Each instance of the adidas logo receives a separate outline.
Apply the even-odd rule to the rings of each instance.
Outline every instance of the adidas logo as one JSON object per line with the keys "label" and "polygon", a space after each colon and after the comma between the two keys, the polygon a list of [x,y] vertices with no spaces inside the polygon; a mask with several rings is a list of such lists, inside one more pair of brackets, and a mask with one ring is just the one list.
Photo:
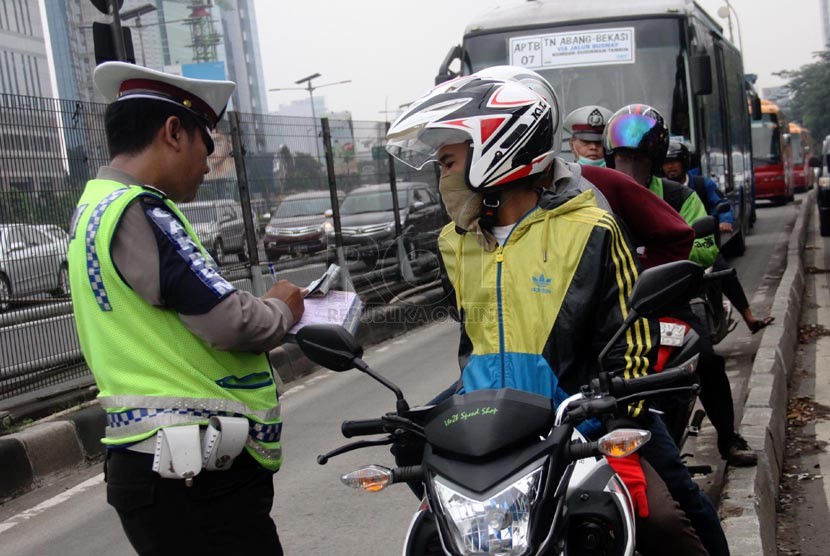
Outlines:
{"label": "adidas logo", "polygon": [[531,291],[535,293],[549,294],[553,293],[549,286],[552,282],[552,278],[548,278],[542,272],[539,276],[534,275],[532,276],[533,286]]}

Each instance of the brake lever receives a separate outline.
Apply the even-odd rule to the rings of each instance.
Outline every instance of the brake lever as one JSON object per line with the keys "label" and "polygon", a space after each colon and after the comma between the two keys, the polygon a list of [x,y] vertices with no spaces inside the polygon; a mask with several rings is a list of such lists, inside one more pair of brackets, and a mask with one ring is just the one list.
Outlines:
{"label": "brake lever", "polygon": [[319,465],[325,465],[330,458],[352,451],[363,448],[377,446],[388,445],[393,443],[394,439],[390,436],[383,439],[373,440],[363,440],[347,444],[339,447],[325,454],[318,455],[316,459]]}
{"label": "brake lever", "polygon": [[688,386],[669,388],[634,394],[622,397],[616,400],[618,405],[627,403],[634,400],[639,400],[660,395],[685,392],[691,392],[697,395],[700,391],[700,384],[693,384]]}

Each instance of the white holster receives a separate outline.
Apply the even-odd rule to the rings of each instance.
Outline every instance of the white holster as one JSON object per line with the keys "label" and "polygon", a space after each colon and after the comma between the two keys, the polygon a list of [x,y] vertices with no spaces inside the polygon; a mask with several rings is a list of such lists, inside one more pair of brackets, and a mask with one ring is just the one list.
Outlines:
{"label": "white holster", "polygon": [[156,436],[155,453],[153,468],[162,478],[184,479],[188,487],[192,484],[192,480],[203,468],[213,471],[227,470],[242,450],[248,437],[248,420],[243,417],[211,417],[207,428],[202,435],[199,425],[176,426],[160,429]]}

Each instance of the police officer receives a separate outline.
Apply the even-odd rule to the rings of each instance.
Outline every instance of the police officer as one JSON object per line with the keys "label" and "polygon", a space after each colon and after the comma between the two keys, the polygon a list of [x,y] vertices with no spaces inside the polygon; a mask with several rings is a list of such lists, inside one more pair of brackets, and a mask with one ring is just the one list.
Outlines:
{"label": "police officer", "polygon": [[610,110],[601,106],[590,105],[581,107],[568,114],[563,123],[564,129],[570,134],[569,145],[575,161],[583,165],[598,166],[606,166],[602,144],[602,134],[607,122],[612,115]]}
{"label": "police officer", "polygon": [[267,354],[303,313],[302,290],[286,281],[278,282],[261,299],[234,287],[222,277],[177,204],[193,200],[208,169],[207,157],[213,150],[211,132],[223,114],[235,83],[188,79],[121,62],[109,62],[96,68],[93,81],[110,103],[105,113],[105,128],[111,159],[87,185],[73,217],[68,254],[74,313],[83,354],[97,381],[100,403],[107,413],[105,469],[108,501],[116,510],[129,540],[139,555],[175,554],[283,554],[275,524],[269,515],[273,501],[273,475],[282,463],[280,436],[282,427],[275,383]]}

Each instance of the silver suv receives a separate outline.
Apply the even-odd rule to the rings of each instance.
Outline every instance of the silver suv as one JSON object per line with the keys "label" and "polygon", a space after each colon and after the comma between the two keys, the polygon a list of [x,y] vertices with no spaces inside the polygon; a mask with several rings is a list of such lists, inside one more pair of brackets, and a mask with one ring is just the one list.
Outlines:
{"label": "silver suv", "polygon": [[192,226],[199,239],[219,265],[227,254],[236,254],[240,261],[246,261],[249,257],[247,244],[245,240],[245,231],[241,205],[233,200],[215,200],[211,201],[197,201],[178,205]]}

